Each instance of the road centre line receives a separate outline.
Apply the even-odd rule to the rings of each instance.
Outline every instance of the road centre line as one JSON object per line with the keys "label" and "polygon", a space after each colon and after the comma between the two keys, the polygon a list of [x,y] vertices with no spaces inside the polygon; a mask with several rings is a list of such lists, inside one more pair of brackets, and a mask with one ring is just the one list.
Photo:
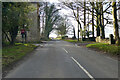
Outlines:
{"label": "road centre line", "polygon": [[64,47],[63,49],[67,54],[68,52]]}
{"label": "road centre line", "polygon": [[95,80],[91,74],[82,66],[79,62],[72,57],[71,57],[74,62],[87,74],[91,79],[91,80]]}

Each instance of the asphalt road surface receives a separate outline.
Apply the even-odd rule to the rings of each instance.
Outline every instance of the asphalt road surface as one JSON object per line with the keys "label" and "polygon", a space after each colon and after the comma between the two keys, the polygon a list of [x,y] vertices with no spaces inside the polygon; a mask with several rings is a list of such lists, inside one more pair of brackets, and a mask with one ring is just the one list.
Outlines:
{"label": "asphalt road surface", "polygon": [[32,55],[26,60],[18,66],[9,72],[6,78],[89,78],[93,79],[98,78],[118,78],[118,61],[98,52],[90,50],[89,49],[80,47],[68,42],[63,41],[59,41],[55,40],[57,41],[49,41],[45,44],[44,44],[42,48],[40,47],[38,47],[35,51],[33,55]]}

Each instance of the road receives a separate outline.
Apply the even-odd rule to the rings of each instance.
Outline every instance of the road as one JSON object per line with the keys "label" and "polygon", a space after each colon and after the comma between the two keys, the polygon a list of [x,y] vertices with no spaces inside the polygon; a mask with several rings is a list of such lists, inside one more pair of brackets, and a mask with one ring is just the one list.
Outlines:
{"label": "road", "polygon": [[38,47],[35,51],[33,55],[32,55],[26,60],[18,66],[9,72],[6,78],[89,78],[93,79],[98,78],[118,78],[118,61],[107,56],[99,53],[100,52],[93,51],[86,48],[80,47],[68,42],[63,41],[59,41],[55,40],[57,41],[49,41],[41,48],[42,47]]}

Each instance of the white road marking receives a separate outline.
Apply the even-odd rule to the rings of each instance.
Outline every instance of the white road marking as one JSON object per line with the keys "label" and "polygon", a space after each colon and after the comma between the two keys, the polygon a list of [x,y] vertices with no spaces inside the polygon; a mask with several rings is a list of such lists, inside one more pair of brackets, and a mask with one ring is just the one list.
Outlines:
{"label": "white road marking", "polygon": [[74,62],[87,74],[91,79],[91,80],[95,80],[91,74],[83,67],[82,67],[80,63],[72,57],[71,57]]}
{"label": "white road marking", "polygon": [[63,48],[63,50],[67,53],[69,52],[67,50]]}

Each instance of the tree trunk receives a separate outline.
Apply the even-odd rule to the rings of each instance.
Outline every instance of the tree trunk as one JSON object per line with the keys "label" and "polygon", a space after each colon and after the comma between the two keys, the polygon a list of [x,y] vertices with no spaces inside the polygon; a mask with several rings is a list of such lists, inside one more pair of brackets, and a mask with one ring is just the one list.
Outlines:
{"label": "tree trunk", "polygon": [[9,38],[7,33],[3,30],[2,29],[3,34],[2,32],[2,37],[3,41],[3,43],[5,39],[3,38],[8,38],[6,39],[10,42],[11,41],[10,38]]}
{"label": "tree trunk", "polygon": [[100,30],[99,23],[99,19],[98,15],[99,17],[98,10],[99,12],[98,6],[98,2],[96,3],[97,7],[96,14],[97,15],[96,20],[96,26],[97,24],[96,31],[97,32],[96,35],[97,37],[100,36]]}
{"label": "tree trunk", "polygon": [[48,3],[46,1],[45,6],[45,27],[44,34],[44,38],[47,39],[48,37],[47,38],[48,30]]}
{"label": "tree trunk", "polygon": [[44,18],[45,17],[44,14],[43,12],[42,21],[42,36],[43,36],[45,28],[45,27],[44,23],[45,25],[44,21],[45,23]]}
{"label": "tree trunk", "polygon": [[88,12],[88,26],[87,35],[89,39],[89,10]]}
{"label": "tree trunk", "polygon": [[75,30],[74,26],[73,29],[74,37],[72,38],[76,39]]}
{"label": "tree trunk", "polygon": [[98,20],[100,32],[100,36],[102,36],[102,29],[101,25],[102,27],[101,20],[101,14],[98,15]]}
{"label": "tree trunk", "polygon": [[[92,37],[94,37],[94,7],[93,5],[92,8]],[[94,5],[94,2],[92,2],[93,4]]]}
{"label": "tree trunk", "polygon": [[[84,0],[84,31],[86,31],[86,0]],[[85,39],[85,35],[84,33],[84,37]]]}
{"label": "tree trunk", "polygon": [[[79,8],[77,6],[77,21],[79,21]],[[79,30],[80,32],[79,27],[79,22],[78,25],[78,42],[79,40]]]}
{"label": "tree trunk", "polygon": [[13,45],[15,41],[18,31],[18,27],[15,27],[11,29],[10,32],[11,40],[10,44]]}
{"label": "tree trunk", "polygon": [[37,19],[38,27],[38,35],[40,41],[40,17],[39,10],[40,6],[38,2],[37,4],[37,14],[38,18],[37,16],[38,20]]}
{"label": "tree trunk", "polygon": [[78,26],[78,42],[79,40],[79,30],[80,32],[79,27],[79,23]]}
{"label": "tree trunk", "polygon": [[103,11],[103,7],[102,2],[98,2],[96,3],[97,7],[97,12],[96,10],[97,18],[97,36],[101,36],[103,40],[105,37],[104,24],[104,20]]}
{"label": "tree trunk", "polygon": [[100,7],[102,7],[100,10],[101,11],[100,18],[100,22],[101,20],[100,25],[101,35],[102,39],[105,39],[105,35],[104,26],[104,15],[103,10],[103,6],[101,2],[100,4]]}
{"label": "tree trunk", "polygon": [[45,29],[44,35],[44,39],[49,39],[49,32],[46,30]]}
{"label": "tree trunk", "polygon": [[118,25],[117,14],[116,6],[116,2],[112,2],[112,9],[113,21],[114,32],[114,36],[116,41],[116,44],[119,45],[120,43],[119,37],[119,33],[118,29],[119,29]]}

